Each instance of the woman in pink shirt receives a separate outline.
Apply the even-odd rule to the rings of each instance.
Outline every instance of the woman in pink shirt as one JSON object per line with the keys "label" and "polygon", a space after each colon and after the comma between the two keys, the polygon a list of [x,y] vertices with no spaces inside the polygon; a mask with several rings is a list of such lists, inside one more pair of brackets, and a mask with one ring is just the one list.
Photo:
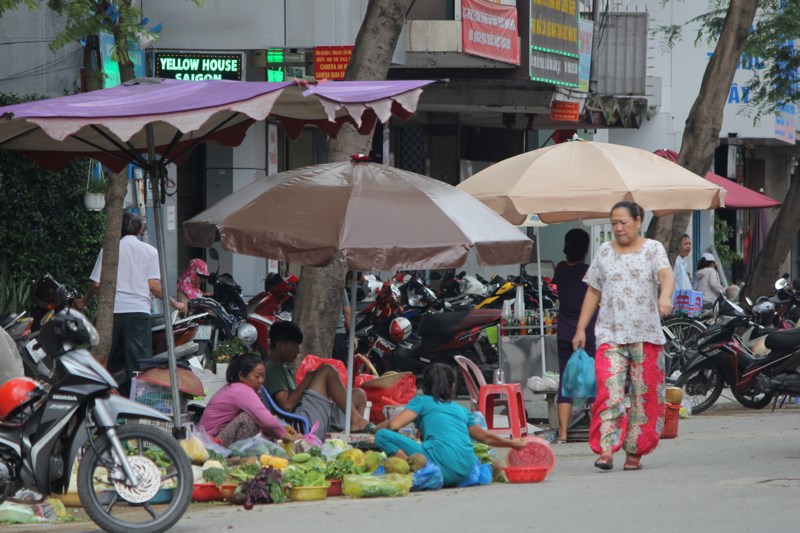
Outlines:
{"label": "woman in pink shirt", "polygon": [[265,376],[265,367],[260,357],[254,354],[244,353],[233,357],[229,365],[226,376],[227,383],[211,398],[199,422],[208,434],[220,440],[223,446],[229,447],[231,443],[263,433],[267,436],[292,442],[301,436],[288,427],[284,426],[263,404],[257,392],[263,384]]}

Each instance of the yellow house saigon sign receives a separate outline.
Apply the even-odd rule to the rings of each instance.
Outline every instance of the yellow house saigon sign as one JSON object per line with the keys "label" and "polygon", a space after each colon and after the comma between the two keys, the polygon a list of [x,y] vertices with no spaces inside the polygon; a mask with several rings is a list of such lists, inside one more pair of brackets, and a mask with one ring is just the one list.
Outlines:
{"label": "yellow house saigon sign", "polygon": [[241,81],[242,77],[242,53],[236,53],[228,54],[214,53],[157,51],[154,55],[155,71],[155,77],[162,78],[170,78],[182,80],[196,80],[219,79]]}

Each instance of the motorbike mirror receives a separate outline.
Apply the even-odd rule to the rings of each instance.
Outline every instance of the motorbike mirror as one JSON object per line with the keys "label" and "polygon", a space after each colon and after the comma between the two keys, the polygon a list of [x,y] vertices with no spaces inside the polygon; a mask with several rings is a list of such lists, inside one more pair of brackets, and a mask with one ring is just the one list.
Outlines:
{"label": "motorbike mirror", "polygon": [[178,318],[179,313],[177,310],[173,310],[171,314],[170,320],[170,324],[174,325],[176,322]]}
{"label": "motorbike mirror", "polygon": [[787,279],[785,278],[781,278],[776,281],[774,286],[776,290],[781,290],[787,287],[789,283]]}
{"label": "motorbike mirror", "polygon": [[208,254],[210,258],[216,261],[220,260],[219,259],[219,254],[217,249],[212,247],[208,249]]}
{"label": "motorbike mirror", "polygon": [[752,307],[753,303],[750,297],[746,297],[745,300],[748,306],[748,307]]}

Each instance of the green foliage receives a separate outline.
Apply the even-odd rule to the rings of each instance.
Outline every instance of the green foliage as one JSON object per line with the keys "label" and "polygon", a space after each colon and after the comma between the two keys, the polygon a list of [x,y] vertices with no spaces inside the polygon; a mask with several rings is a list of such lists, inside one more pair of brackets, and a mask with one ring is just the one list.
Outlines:
{"label": "green foliage", "polygon": [[5,259],[0,265],[0,315],[4,315],[12,313],[19,313],[27,309],[30,292],[30,281],[22,277],[12,275],[8,270],[7,262]]}
{"label": "green foliage", "polygon": [[735,232],[735,228],[728,225],[726,221],[722,220],[719,216],[715,215],[714,222],[714,235],[715,247],[722,266],[730,266],[733,262],[741,259],[741,256],[732,249],[729,245],[729,241],[733,236]]}
{"label": "green foliage", "polygon": [[[48,273],[68,288],[81,290],[85,287],[102,243],[105,216],[103,212],[87,212],[83,206],[83,194],[86,188],[88,161],[75,162],[62,172],[51,172],[43,170],[34,163],[16,152],[0,150],[0,234],[5,264],[0,274],[6,286],[26,284]],[[36,98],[32,97],[22,98],[0,93],[0,106]]]}
{"label": "green foliage", "polygon": [[38,0],[0,0],[0,15],[2,15],[4,11],[15,9],[21,4],[27,6],[29,10],[34,10],[38,9],[39,5]]}
{"label": "green foliage", "polygon": [[212,360],[216,363],[229,363],[233,356],[240,353],[250,352],[248,347],[239,337],[232,337],[234,338],[219,341],[216,347],[212,352]]}
{"label": "green foliage", "polygon": [[[756,15],[756,20],[746,43],[744,57],[758,63],[757,68],[751,70],[753,77],[747,85],[749,105],[746,112],[756,122],[762,117],[774,114],[777,107],[787,103],[800,103],[800,94],[797,90],[796,74],[800,65],[800,57],[791,46],[791,41],[800,35],[800,3],[796,1],[774,0],[761,0]],[[682,23],[658,26],[651,32],[662,37],[662,50],[668,51],[683,37],[682,30],[688,26],[699,27],[695,36],[695,47],[700,43],[715,44],[721,31],[724,20],[729,8],[729,2],[724,0],[714,0],[709,11]]]}

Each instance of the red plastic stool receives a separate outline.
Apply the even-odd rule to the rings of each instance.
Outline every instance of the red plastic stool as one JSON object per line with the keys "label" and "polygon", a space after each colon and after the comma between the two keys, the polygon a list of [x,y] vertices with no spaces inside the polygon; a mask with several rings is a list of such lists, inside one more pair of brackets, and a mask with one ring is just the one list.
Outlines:
{"label": "red plastic stool", "polygon": [[[487,384],[480,387],[480,393],[478,410],[482,413],[487,423],[488,430],[497,434],[506,434],[510,432],[513,438],[519,438],[528,434],[527,425],[527,417],[521,385],[517,383],[509,383],[505,384]],[[495,427],[494,422],[494,412],[495,402],[498,397],[504,397],[507,401],[509,427]]]}

